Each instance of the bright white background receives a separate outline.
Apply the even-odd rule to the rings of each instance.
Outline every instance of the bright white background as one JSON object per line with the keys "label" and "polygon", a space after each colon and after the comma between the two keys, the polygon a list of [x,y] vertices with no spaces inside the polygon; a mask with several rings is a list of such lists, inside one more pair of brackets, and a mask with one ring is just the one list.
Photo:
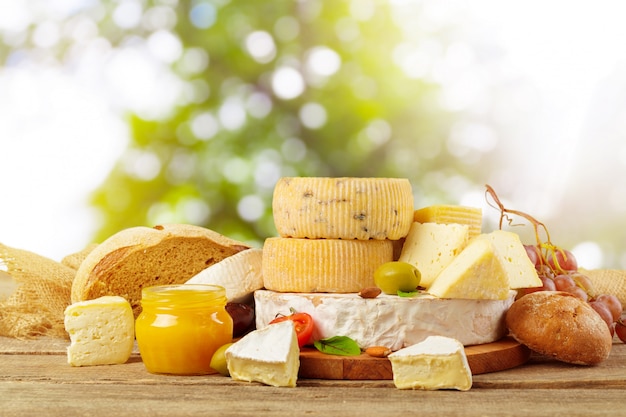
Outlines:
{"label": "bright white background", "polygon": [[[583,1],[536,1],[514,2],[491,0],[467,2],[423,1],[425,13],[421,26],[448,20],[464,28],[464,36],[489,38],[499,48],[477,55],[457,54],[448,58],[461,69],[441,82],[448,86],[447,105],[479,113],[481,88],[459,82],[461,74],[500,74],[497,91],[488,90],[505,104],[498,121],[510,129],[504,139],[494,143],[479,135],[485,147],[503,156],[500,165],[493,168],[503,182],[517,184],[509,195],[511,202],[544,219],[554,220],[558,213],[577,212],[574,206],[588,207],[599,202],[590,199],[598,189],[609,214],[619,216],[626,201],[626,128],[626,41],[626,3],[617,0]],[[153,115],[165,112],[177,85],[165,68],[163,58],[140,53],[113,53],[105,46],[91,48],[64,67],[54,63],[0,67],[0,243],[25,249],[56,259],[85,246],[97,226],[98,218],[88,205],[88,194],[101,183],[126,146],[129,134],[122,115],[128,110]],[[40,23],[41,47],[55,37],[54,16],[68,13],[81,4],[82,0],[35,1],[0,0],[0,30],[11,31],[29,23]],[[581,241],[576,253],[584,266],[591,268],[602,266],[603,260],[594,244]],[[124,87],[130,83],[142,86],[138,95],[130,96]],[[82,34],[88,37],[90,28],[85,27]],[[481,81],[486,85],[495,81],[487,78]],[[593,167],[605,164],[601,171]],[[612,262],[626,264],[626,259]]]}

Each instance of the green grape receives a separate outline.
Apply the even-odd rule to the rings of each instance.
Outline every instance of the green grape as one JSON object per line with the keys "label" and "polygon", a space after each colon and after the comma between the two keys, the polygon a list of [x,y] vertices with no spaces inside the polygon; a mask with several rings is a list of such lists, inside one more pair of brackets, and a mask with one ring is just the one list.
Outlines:
{"label": "green grape", "polygon": [[213,355],[210,362],[210,367],[224,376],[230,376],[229,371],[227,365],[227,361],[225,355],[225,351],[234,343],[227,343],[218,348]]}
{"label": "green grape", "polygon": [[412,292],[417,290],[421,280],[421,273],[415,266],[409,263],[397,261],[391,261],[383,264],[378,267],[374,274],[375,285],[379,288],[386,294],[396,295],[398,291],[407,292]]}

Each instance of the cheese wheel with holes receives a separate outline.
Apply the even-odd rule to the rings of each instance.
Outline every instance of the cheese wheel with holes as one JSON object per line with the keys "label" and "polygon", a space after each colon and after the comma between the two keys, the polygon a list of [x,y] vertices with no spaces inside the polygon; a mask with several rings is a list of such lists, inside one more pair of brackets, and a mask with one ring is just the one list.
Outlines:
{"label": "cheese wheel with holes", "polygon": [[421,223],[456,224],[468,225],[469,230],[469,237],[470,239],[479,235],[482,229],[482,210],[479,208],[454,205],[434,205],[414,210],[413,221]]}
{"label": "cheese wheel with holes", "polygon": [[284,177],[279,180],[275,186],[272,205],[276,229],[281,237],[318,239],[323,238],[333,239],[384,240],[397,240],[406,236],[413,220],[414,204],[411,184],[408,179],[392,178],[340,178]]}
{"label": "cheese wheel with holes", "polygon": [[265,289],[279,292],[332,293],[344,293],[357,292],[366,287],[374,286],[374,273],[377,267],[384,263],[393,260],[393,243],[389,240],[369,240],[307,239],[272,237],[265,240],[263,248],[262,271]]}

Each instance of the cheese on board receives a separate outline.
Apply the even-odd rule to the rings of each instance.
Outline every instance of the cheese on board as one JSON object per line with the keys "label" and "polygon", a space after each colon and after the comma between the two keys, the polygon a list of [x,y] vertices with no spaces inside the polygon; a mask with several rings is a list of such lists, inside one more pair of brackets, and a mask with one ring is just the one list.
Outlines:
{"label": "cheese on board", "polygon": [[318,239],[322,238],[335,239],[357,239],[361,240],[376,239],[398,240],[406,236],[413,220],[414,202],[411,185],[408,179],[392,178],[325,178],[303,177],[284,177],[279,180],[275,186],[272,205],[275,226],[281,237]]}
{"label": "cheese on board", "polygon": [[253,248],[242,251],[208,267],[201,271],[186,282],[186,284],[203,284],[218,285],[224,287],[226,291],[226,297],[229,302],[233,302],[244,303],[250,301],[255,290],[263,288],[262,265],[262,250]]}
{"label": "cheese on board", "polygon": [[225,353],[229,374],[235,380],[254,382],[258,382],[268,385],[279,387],[296,387],[299,365],[299,349],[293,321],[288,320],[260,328],[249,333],[228,348]]}
{"label": "cheese on board", "polygon": [[434,205],[415,210],[413,218],[414,222],[427,223],[454,224],[463,224],[468,225],[470,238],[476,237],[481,233],[482,227],[482,210],[479,208],[456,205]]}
{"label": "cheese on board", "polygon": [[364,288],[374,286],[374,273],[377,267],[384,263],[393,260],[393,243],[389,240],[370,240],[308,239],[272,237],[265,240],[263,248],[262,272],[265,289],[283,292],[304,292],[355,293]]}
{"label": "cheese on board", "polygon": [[295,311],[309,313],[315,321],[314,339],[326,338],[339,335],[349,336],[363,348],[374,346],[386,346],[394,351],[416,343],[431,335],[441,335],[455,338],[465,345],[474,345],[494,342],[507,335],[504,320],[507,311],[514,301],[516,292],[511,290],[505,300],[442,299],[426,294],[416,297],[408,298],[382,294],[375,298],[365,299],[355,294],[283,293],[266,290],[257,290],[255,294],[256,325],[258,329],[265,326],[279,314],[290,315],[292,307]]}
{"label": "cheese on board", "polygon": [[509,283],[503,264],[496,254],[494,244],[487,239],[474,239],[468,245],[438,276],[428,289],[429,293],[441,298],[486,299],[502,300],[507,298],[510,292]]}
{"label": "cheese on board", "polygon": [[460,342],[452,338],[437,336],[430,336],[421,342],[388,355],[392,368],[394,385],[399,389],[416,389],[427,390],[454,389],[462,391],[470,390],[472,385],[472,375],[463,346]]}
{"label": "cheese on board", "polygon": [[515,289],[537,287],[541,287],[543,284],[534,265],[531,261],[518,235],[512,232],[500,230],[496,230],[486,234],[479,235],[478,238],[490,240],[494,245],[498,257],[499,257],[508,277],[510,288]]}
{"label": "cheese on board", "polygon": [[104,296],[96,299],[78,302],[70,305],[64,311],[64,322],[65,328],[69,335],[71,343],[67,349],[68,363],[73,366],[105,365],[126,363],[132,352],[134,341],[134,315],[129,302],[121,296]]}
{"label": "cheese on board", "polygon": [[445,267],[465,248],[469,239],[469,229],[468,225],[454,224],[422,223],[414,222],[411,227],[407,236],[398,261],[407,262],[417,267],[421,274],[420,286],[428,288]]}

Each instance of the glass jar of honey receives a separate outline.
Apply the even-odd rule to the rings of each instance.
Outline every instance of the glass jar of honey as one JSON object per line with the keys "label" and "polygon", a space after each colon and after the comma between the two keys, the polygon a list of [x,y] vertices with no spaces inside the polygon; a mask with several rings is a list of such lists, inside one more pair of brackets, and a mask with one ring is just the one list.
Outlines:
{"label": "glass jar of honey", "polygon": [[152,373],[187,375],[199,375],[216,373],[209,365],[214,352],[221,346],[232,341],[233,321],[225,307],[227,301],[224,288],[216,285],[184,284],[147,287],[142,290],[142,311],[136,320],[135,330],[138,348],[146,369]]}

